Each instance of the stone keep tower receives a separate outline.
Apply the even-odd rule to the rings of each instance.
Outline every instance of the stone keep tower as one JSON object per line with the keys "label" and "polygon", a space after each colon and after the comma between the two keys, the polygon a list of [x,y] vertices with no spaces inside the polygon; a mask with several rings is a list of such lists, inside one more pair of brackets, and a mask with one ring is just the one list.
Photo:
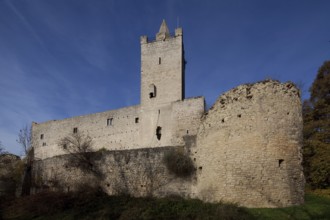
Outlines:
{"label": "stone keep tower", "polygon": [[184,97],[184,62],[183,51],[182,28],[175,29],[175,36],[171,36],[165,21],[164,19],[156,36],[156,40],[148,42],[147,36],[141,36],[141,105],[145,108],[151,108],[170,103],[174,101],[182,100]]}
{"label": "stone keep tower", "polygon": [[171,144],[171,132],[173,125],[171,121],[171,106],[174,101],[182,101],[184,98],[184,56],[183,49],[182,28],[176,28],[174,36],[171,35],[164,19],[154,41],[149,41],[147,36],[142,36],[141,40],[141,123],[140,136],[142,145],[163,146]]}

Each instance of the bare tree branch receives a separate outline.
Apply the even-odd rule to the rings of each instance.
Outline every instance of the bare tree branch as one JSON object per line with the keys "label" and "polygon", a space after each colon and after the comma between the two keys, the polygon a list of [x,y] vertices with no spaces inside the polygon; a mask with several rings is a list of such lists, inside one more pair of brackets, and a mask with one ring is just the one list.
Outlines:
{"label": "bare tree branch", "polygon": [[18,134],[18,139],[16,141],[20,144],[23,149],[25,155],[28,155],[28,153],[32,145],[32,129],[31,125],[29,128],[27,125],[21,129]]}
{"label": "bare tree branch", "polygon": [[102,177],[103,175],[98,166],[96,166],[95,162],[92,155],[93,150],[92,145],[93,147],[93,142],[91,138],[87,135],[88,136],[84,136],[82,133],[78,132],[79,133],[74,133],[67,136],[61,139],[58,143],[59,146],[65,151],[69,154],[69,160],[67,164],[67,166],[69,166],[81,169],[85,171],[89,171],[93,173],[95,175],[99,177]]}

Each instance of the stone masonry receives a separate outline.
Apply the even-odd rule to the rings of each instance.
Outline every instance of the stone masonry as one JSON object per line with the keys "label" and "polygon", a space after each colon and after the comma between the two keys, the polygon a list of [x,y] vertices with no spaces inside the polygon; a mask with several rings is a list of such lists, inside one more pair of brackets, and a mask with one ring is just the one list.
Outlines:
{"label": "stone masonry", "polygon": [[250,85],[242,85],[220,96],[213,106],[203,118],[199,129],[195,154],[196,162],[198,169],[198,181],[195,189],[197,195],[204,200],[213,201],[225,201],[236,202],[252,207],[278,207],[303,203],[304,187],[304,178],[301,164],[302,160],[301,148],[302,140],[302,125],[301,106],[298,89],[291,83],[282,84],[276,81],[265,81]]}
{"label": "stone masonry", "polygon": [[[198,198],[209,202],[226,201],[249,207],[282,207],[304,203],[304,178],[301,165],[302,159],[301,149],[302,143],[302,121],[300,95],[294,84],[268,80],[252,84],[241,85],[221,95],[211,109],[205,112],[205,102],[203,97],[185,99],[184,92],[185,65],[182,28],[177,28],[172,36],[164,20],[154,41],[145,36],[140,37],[141,49],[141,105],[65,119],[32,124],[34,155],[35,160],[33,170],[34,180],[44,186],[61,188],[68,191],[77,189],[81,183],[92,183],[101,187],[110,195],[125,192],[135,196],[165,196],[174,194],[189,198]],[[90,175],[79,170],[68,167],[68,153],[60,146],[59,141],[72,133],[87,135],[93,140],[93,159],[102,172],[102,178],[97,181]],[[164,164],[164,155],[172,149],[182,151],[191,158],[196,169],[194,174],[188,178],[179,178],[169,172]]]}

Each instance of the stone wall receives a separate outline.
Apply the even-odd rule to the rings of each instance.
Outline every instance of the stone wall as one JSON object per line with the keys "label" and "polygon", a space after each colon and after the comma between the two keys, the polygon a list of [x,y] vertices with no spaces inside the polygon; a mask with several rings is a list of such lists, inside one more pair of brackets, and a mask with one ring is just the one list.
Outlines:
{"label": "stone wall", "polygon": [[[140,106],[134,106],[105,112],[76,117],[60,120],[55,120],[42,123],[33,123],[32,129],[33,137],[33,143],[35,150],[35,157],[38,159],[43,159],[67,153],[59,146],[59,141],[63,138],[73,133],[76,127],[78,132],[90,136],[93,141],[93,146],[95,151],[100,149],[115,150],[122,150],[144,148],[150,146],[155,147],[176,146],[184,144],[182,136],[187,134],[187,130],[190,135],[196,135],[201,117],[204,111],[204,97],[199,97],[175,102],[169,105],[160,106],[158,109],[141,112]],[[158,141],[156,134],[157,127],[161,127],[161,137]]]}
{"label": "stone wall", "polygon": [[67,191],[79,190],[88,186],[93,188],[100,187],[106,192],[111,195],[116,194],[129,194],[133,196],[156,196],[161,197],[171,195],[178,195],[184,197],[189,197],[191,190],[191,185],[194,181],[194,176],[186,178],[178,178],[174,175],[169,173],[163,161],[164,155],[169,151],[181,147],[163,147],[157,148],[140,149],[120,151],[100,151],[91,153],[92,160],[95,168],[98,172],[90,172],[70,165],[70,155],[63,155],[45,159],[43,160],[35,161],[33,169],[33,177],[35,184],[35,191],[42,189],[60,190]]}
{"label": "stone wall", "polygon": [[4,154],[0,154],[0,196],[7,195],[14,196],[16,192],[19,192],[19,188],[21,185],[21,176],[23,171],[24,165],[24,164],[18,156],[12,154],[6,153]]}
{"label": "stone wall", "polygon": [[[165,142],[160,141],[155,138],[155,133],[151,134],[149,141],[143,143],[146,148],[135,149],[134,141],[116,149],[98,143],[107,143],[98,138],[105,136],[104,141],[112,139],[108,135],[92,136],[97,131],[101,134],[109,129],[105,125],[107,116],[113,116],[113,127],[122,119],[122,126],[130,128],[136,125],[126,121],[134,119],[137,115],[136,107],[128,111],[119,111],[115,114],[101,113],[84,118],[87,133],[92,137],[99,148],[105,146],[105,149],[92,153],[96,164],[104,176],[98,177],[93,174],[70,166],[67,161],[70,155],[61,155],[45,158],[36,162],[34,166],[34,179],[46,186],[55,187],[57,182],[66,191],[75,190],[82,183],[92,183],[102,187],[109,195],[124,192],[136,196],[163,196],[174,194],[214,202],[221,201],[230,202],[249,207],[281,207],[299,204],[303,203],[304,193],[304,180],[301,163],[302,121],[299,91],[291,82],[282,84],[276,81],[266,81],[258,83],[242,85],[221,95],[212,108],[203,115],[204,109],[204,98],[195,98],[174,102],[170,105],[160,109],[160,116],[158,110],[154,116],[149,115],[150,123],[155,123],[154,127],[162,125]],[[194,162],[196,173],[193,177],[186,179],[177,178],[168,172],[163,162],[164,153],[173,148],[184,148]],[[67,133],[72,129],[73,125],[63,120],[59,126],[56,122],[34,126],[34,135],[39,136],[44,126],[44,141],[48,134],[52,134],[54,127],[65,130],[67,126],[71,126]],[[93,120],[87,122],[88,117],[97,117],[95,120],[103,121],[104,131],[98,130],[93,131]],[[166,142],[178,147],[165,147],[160,144]],[[139,118],[146,123],[147,116]],[[66,119],[76,121],[82,119],[78,116],[77,119]],[[140,127],[137,132],[146,132]],[[67,134],[61,130],[59,134]]]}
{"label": "stone wall", "polygon": [[239,86],[220,96],[216,102],[202,120],[197,139],[197,147],[194,154],[198,169],[197,174],[197,184],[193,192],[205,201],[224,201],[237,203],[244,206],[253,207],[277,207],[302,204],[304,196],[304,178],[301,164],[302,160],[301,148],[302,144],[302,125],[301,104],[298,89],[291,83],[282,84],[276,81],[264,81],[252,85],[248,84]]}
{"label": "stone wall", "polygon": [[99,113],[59,120],[55,120],[42,123],[32,123],[33,143],[35,150],[35,157],[38,159],[42,159],[59,155],[66,153],[58,146],[59,140],[66,136],[73,133],[75,128],[80,132],[91,137],[94,141],[94,145],[95,150],[103,148],[111,150],[115,150],[139,147],[139,105],[125,108]]}
{"label": "stone wall", "polygon": [[132,149],[139,147],[139,125],[140,121],[139,116],[139,105],[105,112],[70,118],[62,120],[55,120],[42,123],[32,123],[33,142],[35,150],[35,157],[39,159],[43,159],[63,154],[66,154],[58,145],[60,139],[73,133],[75,128],[77,128],[79,132],[90,136],[93,140],[95,150],[103,148],[110,150],[121,150],[129,148]]}
{"label": "stone wall", "polygon": [[205,111],[205,102],[204,97],[196,97],[194,98],[186,99],[182,101],[177,101],[172,104],[172,113],[171,120],[172,124],[171,128],[172,136],[171,134],[172,140],[172,145],[177,145],[181,146],[185,145],[184,138],[186,136],[192,136],[197,135],[198,129],[200,125],[201,119]]}

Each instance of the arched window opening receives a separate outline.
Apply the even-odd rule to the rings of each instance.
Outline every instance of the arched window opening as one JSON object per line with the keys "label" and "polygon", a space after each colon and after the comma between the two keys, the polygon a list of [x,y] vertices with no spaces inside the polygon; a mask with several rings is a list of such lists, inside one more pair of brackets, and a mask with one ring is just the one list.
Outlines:
{"label": "arched window opening", "polygon": [[153,84],[152,83],[149,87],[149,98],[155,98],[156,96],[156,86]]}
{"label": "arched window opening", "polygon": [[278,161],[278,165],[279,167],[283,166],[284,159],[279,159]]}
{"label": "arched window opening", "polygon": [[162,133],[161,135],[161,129],[163,129],[159,126],[157,126],[156,131],[156,135],[158,140],[162,139],[161,138]]}
{"label": "arched window opening", "polygon": [[107,121],[107,126],[112,126],[113,124],[113,118],[108,118]]}

